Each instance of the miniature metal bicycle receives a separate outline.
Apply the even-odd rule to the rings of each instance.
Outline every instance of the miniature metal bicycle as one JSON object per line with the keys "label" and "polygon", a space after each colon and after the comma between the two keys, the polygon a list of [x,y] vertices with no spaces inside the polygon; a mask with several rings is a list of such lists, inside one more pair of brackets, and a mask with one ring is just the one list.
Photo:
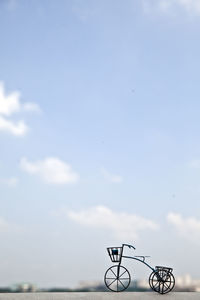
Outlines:
{"label": "miniature metal bicycle", "polygon": [[118,264],[111,267],[106,271],[104,278],[105,285],[112,291],[117,292],[121,292],[127,289],[131,281],[131,277],[129,271],[125,267],[121,265],[122,258],[133,259],[142,263],[152,270],[152,272],[149,277],[149,284],[153,291],[157,292],[161,294],[165,294],[169,292],[174,288],[175,284],[175,279],[172,273],[173,269],[168,267],[158,266],[153,268],[148,264],[144,261],[147,256],[127,256],[123,255],[123,251],[125,246],[135,249],[132,245],[122,244],[122,247],[111,247],[107,248],[108,253],[111,261]]}

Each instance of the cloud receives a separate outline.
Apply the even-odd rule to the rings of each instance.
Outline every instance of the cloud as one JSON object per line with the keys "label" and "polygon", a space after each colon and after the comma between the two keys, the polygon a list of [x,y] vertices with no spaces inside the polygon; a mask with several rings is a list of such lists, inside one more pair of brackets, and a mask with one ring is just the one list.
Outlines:
{"label": "cloud", "polygon": [[1,185],[5,185],[9,187],[16,187],[18,183],[18,179],[16,177],[13,177],[9,178],[0,178],[0,183]]}
{"label": "cloud", "polygon": [[191,15],[200,15],[200,1],[198,0],[143,0],[142,3],[144,12],[149,13],[155,12],[170,13],[170,14],[173,13],[174,15],[174,12],[181,9],[182,10]]}
{"label": "cloud", "polygon": [[0,81],[0,131],[2,131],[10,133],[13,135],[18,136],[23,136],[27,133],[28,129],[28,127],[25,122],[24,120],[14,121],[7,117],[11,117],[13,114],[18,113],[25,111],[39,112],[40,110],[39,106],[37,104],[28,102],[23,104],[19,101],[21,96],[19,92],[15,91],[7,95],[5,94],[4,83]]}
{"label": "cloud", "polygon": [[0,132],[1,130],[7,132],[8,132],[16,136],[22,136],[26,134],[28,130],[28,128],[24,121],[13,122],[0,116]]}
{"label": "cloud", "polygon": [[110,182],[115,183],[121,183],[123,180],[123,178],[119,175],[112,174],[109,172],[104,168],[102,168],[101,171],[105,179]]}
{"label": "cloud", "polygon": [[173,226],[179,235],[185,238],[190,240],[199,241],[200,239],[200,220],[197,219],[193,217],[185,218],[183,218],[180,214],[174,213],[169,213],[167,217],[167,221]]}
{"label": "cloud", "polygon": [[33,112],[40,113],[41,111],[41,109],[38,104],[32,102],[28,102],[24,104],[23,107],[24,110],[29,112]]}
{"label": "cloud", "polygon": [[14,113],[17,112],[21,111],[20,110],[21,105],[19,100],[20,96],[20,93],[15,91],[15,92],[10,93],[8,96],[5,95],[4,86],[3,82],[0,82],[0,114],[3,115],[9,116]]}
{"label": "cloud", "polygon": [[70,165],[66,163],[55,157],[48,157],[43,160],[32,162],[28,161],[26,158],[22,158],[20,164],[21,168],[28,173],[37,175],[45,182],[51,184],[65,184],[76,183],[79,179],[79,175],[73,171]]}
{"label": "cloud", "polygon": [[126,240],[133,240],[138,238],[140,232],[146,230],[154,230],[158,229],[158,225],[153,221],[134,214],[132,214],[121,212],[116,212],[104,206],[98,206],[84,210],[78,212],[74,211],[63,210],[64,214],[69,218],[74,221],[82,225],[87,226],[92,228],[96,228],[105,229],[113,234],[117,238]]}
{"label": "cloud", "polygon": [[198,14],[199,16],[200,12],[200,1],[198,0],[174,0],[174,2],[175,2],[179,5],[183,7],[184,9],[190,13]]}

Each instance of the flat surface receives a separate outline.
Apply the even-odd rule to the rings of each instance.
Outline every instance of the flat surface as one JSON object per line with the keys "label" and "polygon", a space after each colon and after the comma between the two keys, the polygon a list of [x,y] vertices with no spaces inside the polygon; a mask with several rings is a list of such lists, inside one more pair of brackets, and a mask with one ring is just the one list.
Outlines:
{"label": "flat surface", "polygon": [[158,299],[181,300],[189,299],[200,300],[200,293],[171,293],[164,295],[160,295],[156,293],[152,292],[148,292],[142,293],[138,292],[110,293],[102,293],[96,292],[98,293],[21,293],[13,294],[15,293],[7,294],[3,294],[5,293],[0,294],[0,300],[15,300],[13,299],[20,300],[57,300],[71,299],[73,300],[77,299],[90,300],[96,300],[107,299],[112,300],[116,299],[125,300],[149,300]]}

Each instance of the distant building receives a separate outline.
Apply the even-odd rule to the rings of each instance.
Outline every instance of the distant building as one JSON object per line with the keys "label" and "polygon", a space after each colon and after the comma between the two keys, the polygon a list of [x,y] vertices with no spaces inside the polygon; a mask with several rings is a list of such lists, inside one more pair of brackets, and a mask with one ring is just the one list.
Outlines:
{"label": "distant building", "polygon": [[185,274],[187,275],[177,277],[176,280],[176,290],[185,291],[200,292],[200,279],[192,279],[191,275],[189,274]]}
{"label": "distant building", "polygon": [[37,290],[36,286],[30,283],[24,282],[25,283],[21,283],[14,285],[13,289],[12,287],[13,292],[17,292],[21,293],[26,292],[36,292]]}

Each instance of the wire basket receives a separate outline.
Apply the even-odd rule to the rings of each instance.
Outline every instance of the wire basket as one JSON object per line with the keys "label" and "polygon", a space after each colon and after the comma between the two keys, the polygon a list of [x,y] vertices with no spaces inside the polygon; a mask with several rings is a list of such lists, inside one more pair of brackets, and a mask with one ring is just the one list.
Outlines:
{"label": "wire basket", "polygon": [[108,248],[107,249],[108,253],[112,262],[120,262],[122,254],[122,247],[110,247]]}
{"label": "wire basket", "polygon": [[162,271],[171,272],[174,270],[172,268],[161,266],[157,266],[155,267],[156,271]]}

